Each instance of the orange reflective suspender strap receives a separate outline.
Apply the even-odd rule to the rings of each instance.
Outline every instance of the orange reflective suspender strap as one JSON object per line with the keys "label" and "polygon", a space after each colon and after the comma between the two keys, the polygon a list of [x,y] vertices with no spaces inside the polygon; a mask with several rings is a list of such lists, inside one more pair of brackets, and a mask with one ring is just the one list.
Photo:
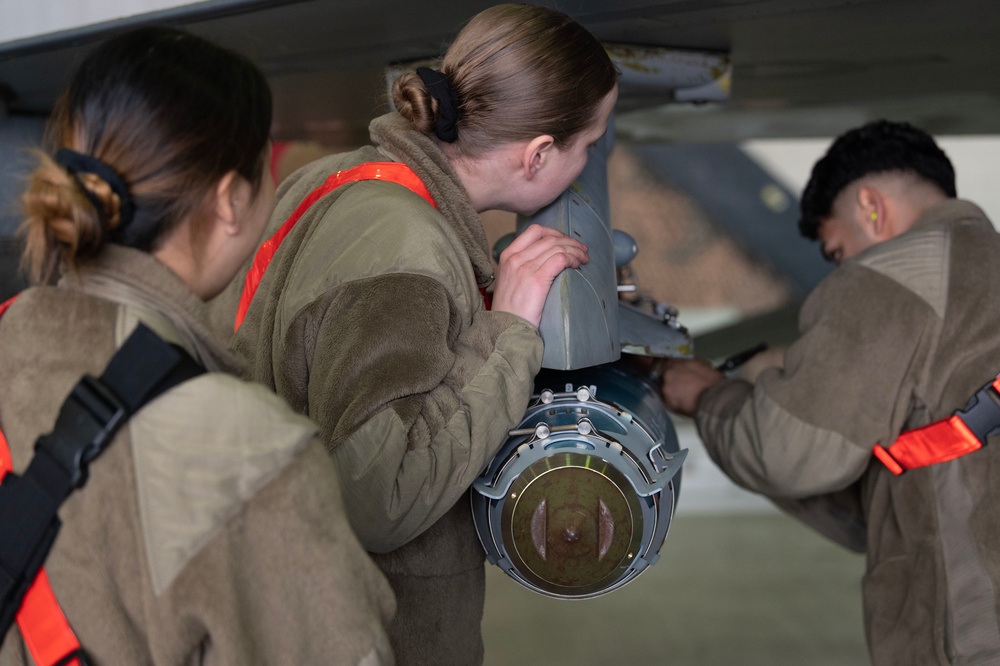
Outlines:
{"label": "orange reflective suspender strap", "polygon": [[[36,664],[40,666],[50,666],[62,662],[68,664],[72,661],[63,661],[68,655],[81,653],[81,646],[60,608],[43,567],[39,572],[31,586],[27,591],[16,616],[16,620],[27,648]],[[14,470],[7,440],[0,431],[0,483],[6,472]]]}
{"label": "orange reflective suspender strap", "polygon": [[35,662],[40,666],[50,666],[56,664],[84,664],[78,655],[82,655],[81,645],[60,608],[43,567],[39,572],[34,582],[26,594],[20,610],[17,615],[17,621],[24,641]]}
{"label": "orange reflective suspender strap", "polygon": [[979,390],[966,406],[949,417],[901,434],[890,446],[886,447],[876,444],[872,453],[896,476],[907,470],[952,460],[982,448],[990,433],[1000,428],[1000,376]]}
{"label": "orange reflective suspender strap", "polygon": [[982,444],[958,416],[954,416],[911,431],[905,432],[890,446],[886,447],[876,444],[872,452],[893,474],[898,475],[904,471],[954,459],[981,448]]}
{"label": "orange reflective suspender strap", "polygon": [[[39,572],[24,598],[16,617],[24,641],[34,661],[40,666],[49,666],[60,663],[71,664],[75,659],[66,659],[72,655],[81,654],[81,647],[79,642],[62,612],[43,567]],[[0,430],[0,483],[7,472],[13,472],[13,461],[8,442]],[[16,298],[16,296],[0,305],[1,316]]]}
{"label": "orange reflective suspender strap", "polygon": [[0,431],[0,483],[6,474],[6,473],[13,470],[13,462],[8,443],[2,431]]}
{"label": "orange reflective suspender strap", "polygon": [[235,320],[234,331],[239,329],[262,278],[283,240],[303,215],[320,199],[344,184],[368,180],[382,180],[399,184],[425,199],[432,206],[437,208],[432,196],[418,176],[406,164],[395,162],[368,162],[331,174],[322,185],[313,190],[296,208],[292,214],[282,225],[277,232],[262,244],[256,254],[246,277]]}

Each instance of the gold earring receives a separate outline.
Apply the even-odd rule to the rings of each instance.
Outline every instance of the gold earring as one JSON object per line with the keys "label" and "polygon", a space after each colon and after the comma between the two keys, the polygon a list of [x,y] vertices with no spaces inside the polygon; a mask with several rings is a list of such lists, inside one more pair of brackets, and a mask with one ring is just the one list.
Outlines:
{"label": "gold earring", "polygon": [[878,216],[877,213],[878,212],[872,212],[871,215],[871,219],[872,221],[876,221]]}

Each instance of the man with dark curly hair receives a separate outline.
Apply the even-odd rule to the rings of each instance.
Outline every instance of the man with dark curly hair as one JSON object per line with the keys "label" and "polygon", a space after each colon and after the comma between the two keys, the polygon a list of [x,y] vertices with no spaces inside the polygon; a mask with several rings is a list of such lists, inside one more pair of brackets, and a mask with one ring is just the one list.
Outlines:
{"label": "man with dark curly hair", "polygon": [[[669,407],[692,417],[714,462],[737,484],[771,498],[776,504],[839,543],[868,555],[863,585],[864,619],[873,664],[1000,664],[1000,596],[1000,436],[989,436],[1000,417],[949,419],[1000,372],[1000,298],[995,284],[1000,276],[1000,236],[978,206],[956,198],[954,168],[930,135],[905,123],[877,121],[840,136],[814,168],[801,201],[800,233],[820,242],[824,257],[840,266],[807,298],[800,315],[800,338],[786,350],[785,367],[765,370],[754,383],[728,379],[701,361],[671,360],[663,375],[662,394]],[[1000,411],[1000,395],[991,387],[978,395],[977,409]]]}

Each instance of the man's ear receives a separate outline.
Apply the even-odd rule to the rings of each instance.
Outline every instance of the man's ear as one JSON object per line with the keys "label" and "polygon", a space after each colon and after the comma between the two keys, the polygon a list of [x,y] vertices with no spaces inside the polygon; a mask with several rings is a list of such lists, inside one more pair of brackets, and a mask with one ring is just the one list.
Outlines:
{"label": "man's ear", "polygon": [[541,135],[534,138],[527,143],[524,148],[522,158],[522,163],[525,179],[530,181],[547,164],[550,157],[555,148],[555,142],[553,137],[549,135]]}
{"label": "man's ear", "polygon": [[245,194],[241,186],[243,182],[234,171],[228,171],[217,183],[214,195],[214,215],[216,223],[221,225],[228,235],[236,235],[239,231],[240,211],[245,209],[247,202],[243,200]]}
{"label": "man's ear", "polygon": [[858,188],[857,199],[863,228],[871,234],[873,238],[884,240],[886,235],[889,231],[888,213],[885,198],[877,188],[867,185]]}

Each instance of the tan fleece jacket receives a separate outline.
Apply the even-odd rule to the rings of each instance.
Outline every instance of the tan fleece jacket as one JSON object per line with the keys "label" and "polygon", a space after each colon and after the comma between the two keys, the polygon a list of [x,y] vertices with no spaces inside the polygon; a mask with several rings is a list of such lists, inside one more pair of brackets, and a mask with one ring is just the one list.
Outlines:
{"label": "tan fleece jacket", "polygon": [[[311,424],[264,387],[247,384],[225,373],[238,369],[231,356],[207,334],[205,305],[166,268],[148,254],[112,246],[92,265],[58,288],[42,287],[26,291],[0,320],[0,422],[10,441],[16,472],[24,471],[37,436],[49,430],[64,397],[84,372],[98,375],[139,320],[169,341],[181,344],[211,371],[160,396],[129,421],[106,451],[92,464],[87,485],[69,497],[59,513],[64,525],[46,564],[55,594],[93,664],[392,664],[386,629],[395,610],[391,591],[348,527],[334,469]],[[18,629],[13,628],[0,649],[0,665],[29,664]]]}
{"label": "tan fleece jacket", "polygon": [[876,441],[888,446],[900,432],[948,416],[1000,371],[1000,292],[998,288],[1000,237],[980,209],[969,202],[950,200],[928,211],[910,232],[873,247],[837,269],[809,296],[800,316],[801,337],[787,352],[785,369],[766,371],[754,385],[726,381],[705,393],[695,414],[699,431],[714,460],[738,484],[769,496],[846,545],[867,551],[867,571],[863,584],[866,628],[873,664],[1000,664],[1000,470],[1000,439],[993,437],[985,448],[959,459],[894,476],[870,454]]}
{"label": "tan fleece jacket", "polygon": [[402,160],[416,171],[435,199],[437,210],[398,184],[369,181],[343,186],[314,205],[287,237],[271,263],[233,346],[251,361],[253,378],[272,386],[296,408],[316,419],[339,472],[351,523],[390,580],[399,600],[399,613],[392,629],[393,646],[401,663],[469,665],[482,661],[483,552],[471,519],[467,490],[524,412],[541,359],[542,342],[534,326],[511,314],[485,311],[479,290],[493,279],[485,234],[467,195],[440,149],[395,113],[372,122],[372,139],[380,146],[319,160],[285,180],[271,228],[279,226],[299,203],[332,172],[366,161]]}

